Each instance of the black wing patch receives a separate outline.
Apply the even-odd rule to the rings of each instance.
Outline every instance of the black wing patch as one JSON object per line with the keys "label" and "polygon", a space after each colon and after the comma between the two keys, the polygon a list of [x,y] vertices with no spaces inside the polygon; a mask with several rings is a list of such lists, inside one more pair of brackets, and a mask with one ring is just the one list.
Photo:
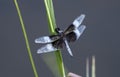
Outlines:
{"label": "black wing patch", "polygon": [[64,44],[65,46],[63,38],[61,38],[53,42],[52,43],[53,46],[58,49],[59,48],[63,48]]}
{"label": "black wing patch", "polygon": [[66,37],[67,41],[70,42],[74,42],[77,38],[76,39],[76,34],[73,32],[71,32],[67,34]]}

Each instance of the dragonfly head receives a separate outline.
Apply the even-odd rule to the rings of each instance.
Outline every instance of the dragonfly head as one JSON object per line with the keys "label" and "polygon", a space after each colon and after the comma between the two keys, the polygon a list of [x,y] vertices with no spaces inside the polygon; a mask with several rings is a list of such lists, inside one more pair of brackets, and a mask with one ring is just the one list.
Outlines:
{"label": "dragonfly head", "polygon": [[59,28],[55,28],[56,33],[60,34],[64,32]]}

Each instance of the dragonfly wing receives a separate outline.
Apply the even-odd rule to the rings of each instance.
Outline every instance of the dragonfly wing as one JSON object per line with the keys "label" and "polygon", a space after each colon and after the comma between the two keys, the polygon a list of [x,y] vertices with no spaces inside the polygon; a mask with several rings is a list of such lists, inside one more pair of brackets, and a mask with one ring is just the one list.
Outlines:
{"label": "dragonfly wing", "polygon": [[75,27],[72,23],[64,32],[65,36],[66,35],[70,33],[74,31],[73,30],[75,29]]}
{"label": "dragonfly wing", "polygon": [[51,42],[57,41],[56,40],[60,39],[61,36],[59,35],[52,35],[51,34],[50,39],[54,41]]}
{"label": "dragonfly wing", "polygon": [[73,31],[76,35],[77,40],[80,36],[81,36],[84,31],[86,27],[85,25],[82,25]]}
{"label": "dragonfly wing", "polygon": [[36,39],[35,38],[35,43],[49,43],[53,41],[54,40],[51,40],[49,36],[42,36],[44,37],[40,37]]}
{"label": "dragonfly wing", "polygon": [[72,52],[70,48],[66,39],[64,41],[67,49],[70,55],[73,56]]}
{"label": "dragonfly wing", "polygon": [[52,46],[52,44],[48,44],[44,46],[37,50],[37,52],[38,54],[51,52],[58,50],[58,49]]}
{"label": "dragonfly wing", "polygon": [[85,14],[81,14],[80,16],[76,18],[73,22],[73,25],[77,28],[80,26],[83,21],[85,17]]}
{"label": "dragonfly wing", "polygon": [[58,35],[53,35],[49,36],[46,36],[40,37],[36,39],[35,38],[35,43],[50,43],[60,38],[60,36]]}
{"label": "dragonfly wing", "polygon": [[79,38],[82,34],[84,31],[86,27],[85,25],[81,25],[81,26],[75,29],[71,32],[67,34],[66,33],[66,38],[68,42],[73,42],[77,40],[78,38],[79,40]]}
{"label": "dragonfly wing", "polygon": [[70,33],[74,31],[73,30],[79,27],[83,21],[85,17],[85,15],[83,14],[81,15],[74,20],[73,22],[64,32],[65,35]]}
{"label": "dragonfly wing", "polygon": [[82,34],[86,28],[86,26],[84,25],[80,25],[82,26],[78,27],[79,33]]}

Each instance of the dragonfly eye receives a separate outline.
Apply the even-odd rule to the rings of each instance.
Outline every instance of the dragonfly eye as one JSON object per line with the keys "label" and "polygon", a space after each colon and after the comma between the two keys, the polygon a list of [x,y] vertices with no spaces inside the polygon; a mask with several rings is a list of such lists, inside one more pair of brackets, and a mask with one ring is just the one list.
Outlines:
{"label": "dragonfly eye", "polygon": [[58,34],[60,30],[60,28],[55,28],[55,30]]}
{"label": "dragonfly eye", "polygon": [[62,34],[63,32],[60,28],[56,28],[55,30],[58,34]]}

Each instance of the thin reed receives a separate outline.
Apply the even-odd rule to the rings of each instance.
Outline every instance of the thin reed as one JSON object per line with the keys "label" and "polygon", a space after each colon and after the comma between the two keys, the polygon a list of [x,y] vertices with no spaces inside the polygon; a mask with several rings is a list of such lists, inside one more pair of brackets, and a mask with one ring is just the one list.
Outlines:
{"label": "thin reed", "polygon": [[21,25],[22,30],[24,37],[26,45],[27,50],[29,57],[32,67],[35,77],[38,77],[38,75],[34,61],[32,55],[29,42],[28,39],[26,31],[22,17],[21,12],[19,8],[17,0],[14,0],[14,3],[16,7],[18,14]]}

